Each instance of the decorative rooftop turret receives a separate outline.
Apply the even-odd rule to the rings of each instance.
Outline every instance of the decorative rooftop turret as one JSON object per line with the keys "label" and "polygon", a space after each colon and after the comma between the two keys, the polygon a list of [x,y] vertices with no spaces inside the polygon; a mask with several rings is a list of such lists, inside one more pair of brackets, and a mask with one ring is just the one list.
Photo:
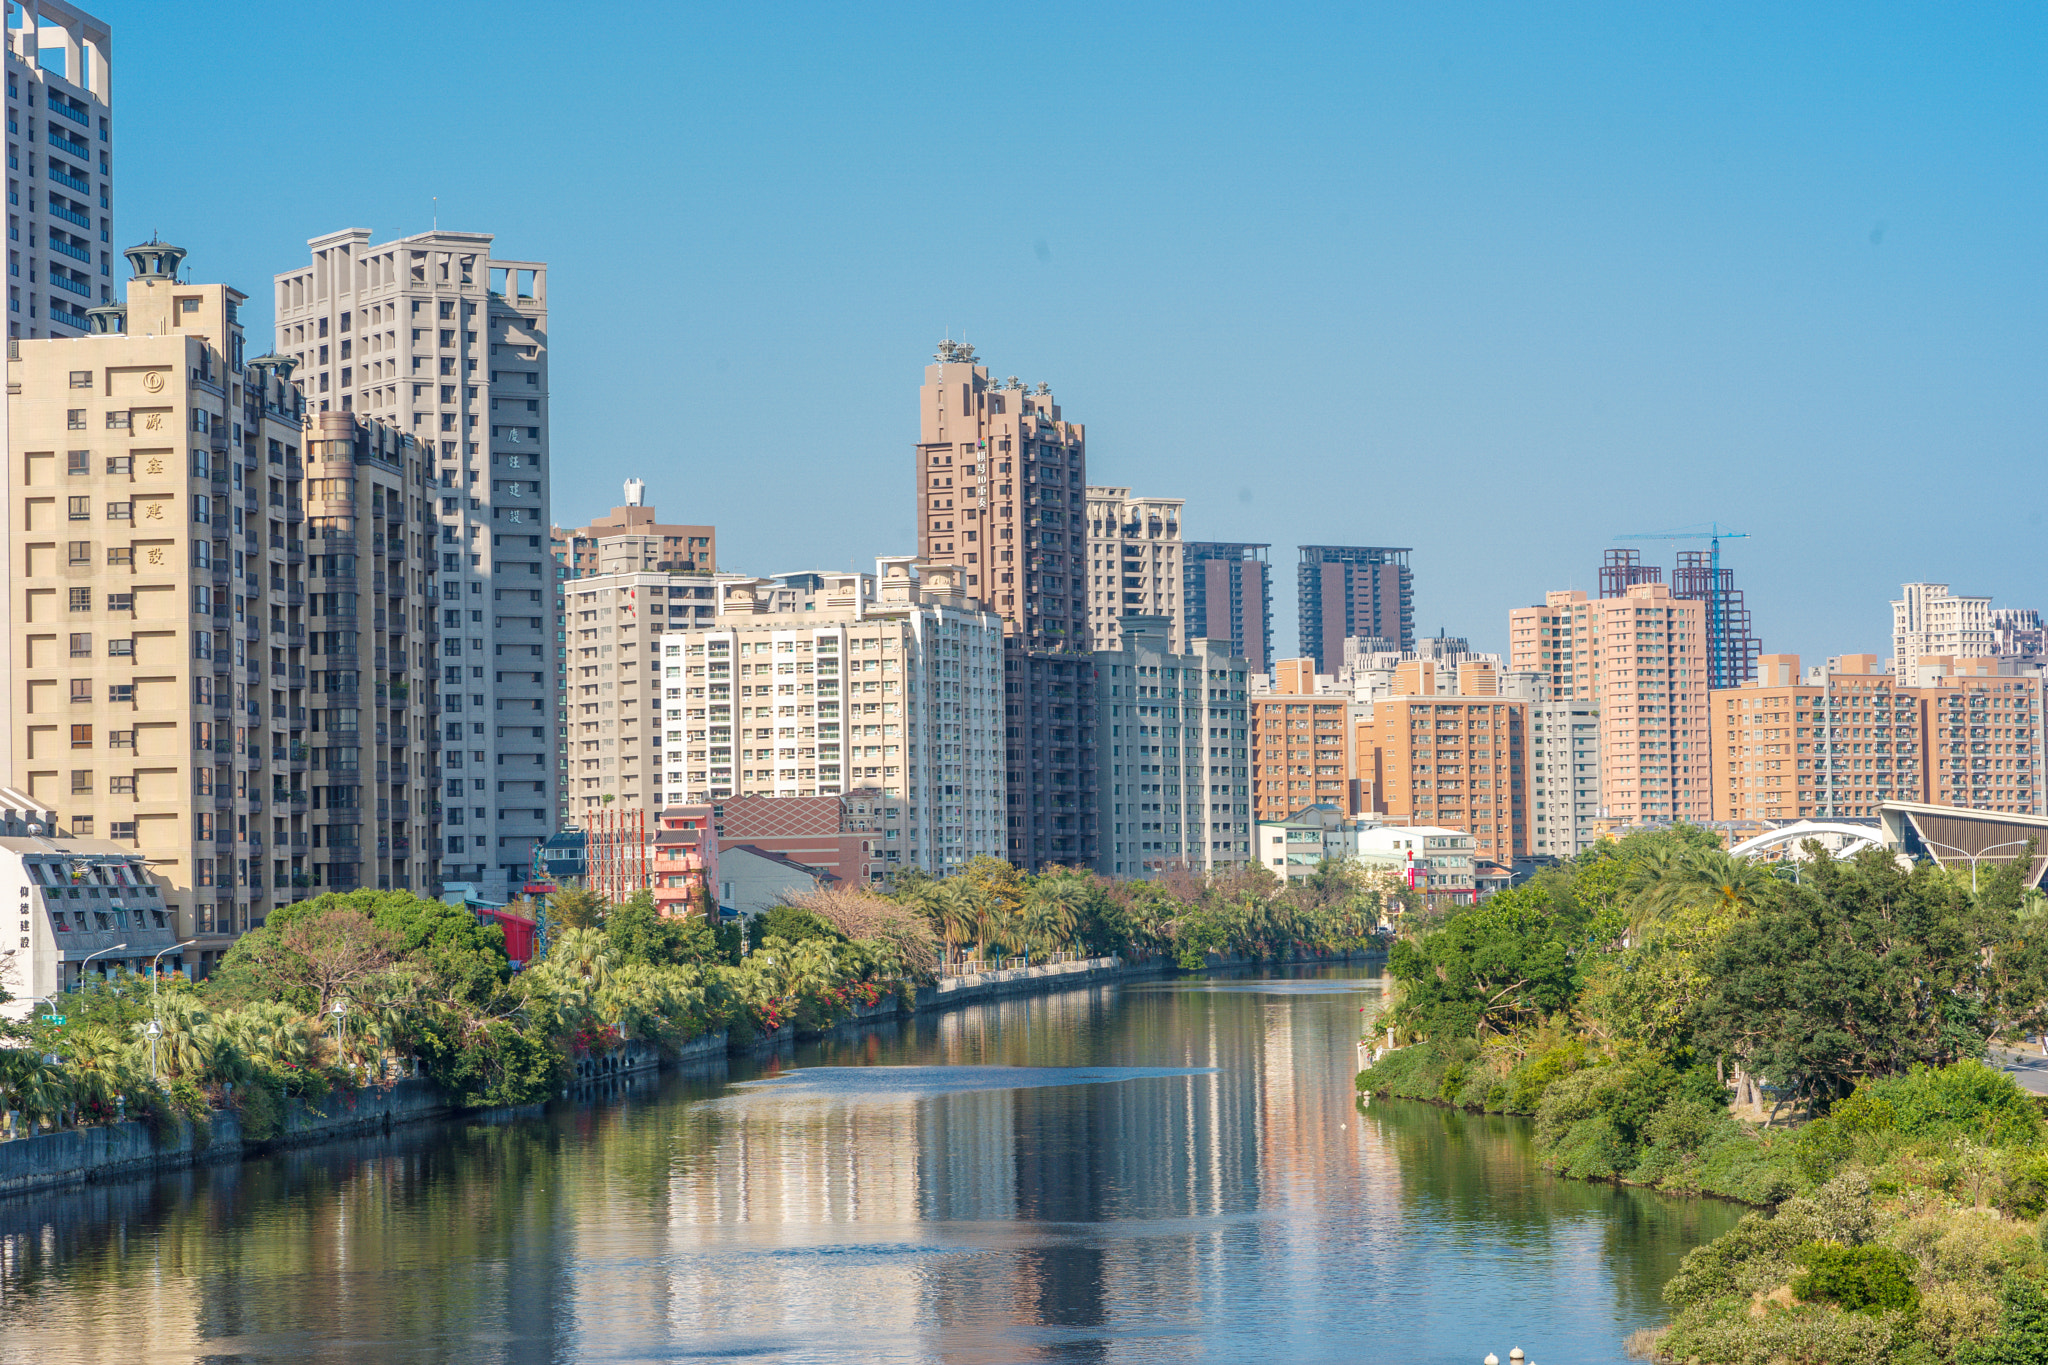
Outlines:
{"label": "decorative rooftop turret", "polygon": [[90,332],[95,335],[120,334],[125,332],[127,304],[120,302],[99,305],[85,311]]}
{"label": "decorative rooftop turret", "polygon": [[124,253],[137,279],[158,279],[174,281],[181,263],[188,253],[184,248],[157,241],[153,236],[152,241],[126,249]]}
{"label": "decorative rooftop turret", "polygon": [[273,352],[245,361],[247,367],[274,373],[281,382],[288,382],[294,369],[299,362],[295,357]]}

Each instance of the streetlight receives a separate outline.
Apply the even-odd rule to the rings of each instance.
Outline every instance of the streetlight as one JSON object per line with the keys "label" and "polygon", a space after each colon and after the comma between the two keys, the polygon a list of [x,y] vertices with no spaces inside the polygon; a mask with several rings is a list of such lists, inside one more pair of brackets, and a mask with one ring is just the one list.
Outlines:
{"label": "streetlight", "polygon": [[2034,840],[2015,840],[1989,846],[1974,853],[1967,850],[1928,839],[1922,834],[1921,838],[1922,842],[1957,853],[1969,860],[1972,872],[1972,892],[1974,897],[1978,890],[1977,865],[1979,859],[1990,852],[2007,847],[2021,847]]}
{"label": "streetlight", "polygon": [[94,958],[110,953],[125,950],[128,945],[124,942],[89,954],[78,963],[78,981],[82,981],[84,973],[83,968]]}
{"label": "streetlight", "polygon": [[158,965],[162,956],[195,943],[196,939],[174,944],[158,952],[151,960],[152,1002],[153,1014],[157,1008],[158,991],[157,987]]}
{"label": "streetlight", "polygon": [[150,1042],[152,1082],[156,1082],[158,1078],[158,1043],[163,1031],[158,1020],[153,1017],[146,1027],[145,1032]]}

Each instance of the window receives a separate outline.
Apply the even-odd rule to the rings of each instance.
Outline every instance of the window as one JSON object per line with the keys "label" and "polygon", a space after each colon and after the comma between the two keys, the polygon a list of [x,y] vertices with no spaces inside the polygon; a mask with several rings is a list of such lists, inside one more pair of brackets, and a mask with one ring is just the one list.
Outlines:
{"label": "window", "polygon": [[[137,821],[111,821],[109,827],[109,838],[116,841],[134,842],[137,838]],[[127,779],[130,784],[128,791],[132,792],[132,779]],[[112,779],[117,782],[123,779]]]}
{"label": "window", "polygon": [[111,521],[132,521],[132,503],[128,501],[119,501],[106,504],[106,518]]}
{"label": "window", "polygon": [[108,641],[108,657],[132,658],[134,653],[132,638],[115,638]]}
{"label": "window", "polygon": [[68,499],[68,519],[72,521],[90,521],[90,498],[86,496],[73,496]]}
{"label": "window", "polygon": [[91,770],[72,770],[70,777],[70,791],[72,795],[90,794],[94,791],[93,774]]}
{"label": "window", "polygon": [[79,658],[87,658],[92,656],[92,637],[90,633],[73,633],[70,637],[70,657]]}
{"label": "window", "polygon": [[93,385],[93,373],[89,371],[69,371],[69,387],[73,389],[91,389]]}
{"label": "window", "polygon": [[134,750],[135,745],[135,730],[109,730],[109,748]]}
{"label": "window", "polygon": [[70,588],[68,592],[68,599],[69,609],[74,612],[92,610],[92,590],[88,588]]}
{"label": "window", "polygon": [[72,409],[67,411],[67,429],[82,430],[86,428],[86,409]]}
{"label": "window", "polygon": [[[78,837],[92,837],[94,824],[94,817],[87,815],[73,816],[70,823],[73,836]],[[101,919],[103,928],[110,927],[106,923],[106,917],[102,914]]]}
{"label": "window", "polygon": [[132,566],[132,550],[128,547],[110,547],[107,554],[107,561],[110,566]]}
{"label": "window", "polygon": [[68,541],[68,565],[89,565],[92,561],[92,543],[88,541]]}
{"label": "window", "polygon": [[113,475],[132,475],[132,455],[109,456],[106,461],[106,473]]}
{"label": "window", "polygon": [[71,749],[91,749],[93,745],[93,727],[89,724],[71,726]]}
{"label": "window", "polygon": [[132,612],[134,608],[133,599],[133,594],[121,594],[111,593],[107,595],[106,605],[108,610],[115,612]]}
{"label": "window", "polygon": [[92,699],[92,683],[90,679],[72,679],[70,683],[70,696],[73,703],[90,703]]}
{"label": "window", "polygon": [[126,430],[131,429],[131,422],[130,413],[126,410],[106,412],[105,423],[106,428],[112,430]]}
{"label": "window", "polygon": [[67,463],[66,470],[68,476],[83,476],[89,474],[90,464],[90,451],[68,451],[67,456]]}

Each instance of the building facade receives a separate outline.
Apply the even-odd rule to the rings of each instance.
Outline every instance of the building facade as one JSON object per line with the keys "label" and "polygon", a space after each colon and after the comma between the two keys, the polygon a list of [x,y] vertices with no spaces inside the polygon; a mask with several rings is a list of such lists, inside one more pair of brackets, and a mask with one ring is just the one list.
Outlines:
{"label": "building facade", "polygon": [[1343,694],[1319,691],[1313,659],[1280,660],[1274,665],[1273,690],[1248,697],[1247,711],[1250,732],[1251,788],[1255,820],[1281,823],[1308,806],[1325,805],[1348,815],[1369,804],[1369,795],[1360,789],[1353,745],[1353,703]]}
{"label": "building facade", "polygon": [[643,504],[645,482],[634,478],[625,483],[626,502],[584,527],[550,528],[551,551],[559,567],[568,569],[567,577],[576,578],[625,572],[649,572],[710,574],[716,573],[716,534],[713,526],[660,523],[656,507]]}
{"label": "building facade", "polygon": [[374,245],[367,229],[349,229],[310,240],[310,265],[275,276],[277,350],[297,361],[299,381],[315,411],[351,411],[413,437],[440,486],[431,513],[438,586],[440,687],[446,705],[460,697],[467,715],[488,715],[483,734],[446,756],[451,781],[460,754],[467,798],[465,831],[444,831],[442,874],[505,898],[524,883],[534,847],[548,834],[557,810],[556,639],[551,618],[550,487],[546,265],[493,257],[491,234],[433,231]]}
{"label": "building facade", "polygon": [[1362,785],[1370,784],[1373,811],[1388,825],[1437,825],[1470,835],[1476,856],[1507,866],[1528,853],[1527,703],[1500,696],[1494,670],[1472,662],[1462,667],[1456,689],[1431,660],[1413,660],[1397,666],[1390,694],[1373,702],[1369,713],[1357,722],[1355,743]]}
{"label": "building facade", "polygon": [[663,703],[659,641],[669,631],[711,625],[717,615],[711,579],[657,572],[621,572],[556,582],[560,635],[556,711],[559,717],[556,819],[562,828],[582,828],[587,817],[597,810],[654,810],[668,803],[660,762]]}
{"label": "building facade", "polygon": [[1990,598],[1952,595],[1947,584],[1927,583],[1904,583],[1901,598],[1892,601],[1892,668],[1902,682],[1912,662],[1926,656],[1983,657],[1997,653]]}
{"label": "building facade", "polygon": [[722,842],[743,843],[823,870],[845,884],[857,886],[883,882],[891,870],[884,854],[885,810],[897,809],[899,853],[902,839],[900,802],[891,803],[878,788],[857,788],[840,795],[805,797],[776,797],[744,793],[727,799],[718,807],[717,831]]}
{"label": "building facade", "polygon": [[1120,623],[1121,649],[1095,651],[1101,806],[1099,873],[1120,878],[1152,878],[1173,863],[1203,871],[1252,859],[1246,661],[1231,656],[1223,643],[1200,639],[1186,652],[1172,648],[1172,619],[1165,615],[1126,615]]}
{"label": "building facade", "polygon": [[317,886],[432,886],[433,869],[428,595],[433,569],[426,525],[431,473],[400,432],[354,426],[346,435],[311,426],[288,358],[245,359],[236,291],[219,284],[179,284],[182,249],[153,242],[126,252],[135,273],[125,303],[95,310],[93,335],[14,342],[10,359],[9,514],[0,542],[9,570],[2,651],[14,691],[4,762],[13,782],[58,812],[61,832],[139,847],[168,887],[167,906],[202,970],[239,934]]}
{"label": "building facade", "polygon": [[1273,661],[1269,543],[1185,542],[1182,548],[1184,572],[1182,599],[1186,636],[1225,641],[1233,656],[1245,659],[1252,674],[1264,673]]}
{"label": "building facade", "polygon": [[1028,388],[1014,377],[996,382],[968,345],[942,342],[920,390],[920,434],[914,457],[920,560],[957,569],[965,594],[989,604],[1004,624],[1004,722],[1008,860],[1028,870],[1054,864],[1091,865],[1098,857],[1095,735],[1087,553],[1085,428],[1065,418],[1046,384]]}
{"label": "building facade", "polygon": [[75,7],[46,0],[29,0],[11,9],[5,29],[9,172],[8,239],[9,291],[8,337],[33,339],[85,335],[89,330],[88,309],[115,300],[115,251],[112,246],[111,33],[107,24]]}
{"label": "building facade", "polygon": [[119,969],[135,972],[183,970],[186,965],[170,899],[138,849],[102,839],[0,837],[0,897],[14,908],[7,955],[0,957],[0,990],[15,998],[0,1005],[0,1015],[21,1019],[28,1014],[36,997],[51,997],[76,986],[85,974],[105,975]]}
{"label": "building facade", "polygon": [[663,768],[668,802],[722,804],[735,796],[829,797],[869,788],[879,792],[881,862],[892,871],[906,866],[946,875],[976,856],[1002,856],[1004,848],[1003,621],[962,589],[957,568],[924,566],[909,557],[885,557],[874,574],[829,574],[817,594],[785,604],[773,579],[725,581],[714,625],[662,637]]}
{"label": "building facade", "polygon": [[2038,669],[1996,658],[1924,657],[1902,686],[1895,670],[1881,668],[1877,655],[1839,655],[1802,678],[1797,655],[1762,655],[1758,679],[1743,687],[1717,691],[1713,697],[1716,816],[1725,820],[1876,819],[1885,802],[1909,802],[2019,815],[2048,815],[2044,763],[2043,679]]}
{"label": "building facade", "polygon": [[1587,701],[1528,701],[1529,853],[1539,858],[1571,858],[1598,842],[1598,821],[1602,818],[1599,709]]}
{"label": "building facade", "polygon": [[1318,672],[1334,673],[1343,656],[1343,641],[1347,636],[1378,637],[1405,651],[1414,647],[1413,580],[1408,548],[1348,546],[1301,546],[1298,573],[1301,652],[1315,659]]}
{"label": "building facade", "polygon": [[1161,616],[1171,623],[1171,649],[1184,651],[1188,637],[1184,610],[1181,523],[1184,499],[1134,498],[1128,488],[1093,486],[1086,488],[1087,531],[1086,546],[1089,589],[1089,640],[1095,652],[1120,649],[1120,621],[1126,615]]}
{"label": "building facade", "polygon": [[1598,709],[1601,728],[1601,801],[1610,819],[1625,823],[1712,819],[1707,708],[1709,663],[1705,652],[1704,603],[1675,597],[1669,585],[1637,582],[1617,598],[1591,599],[1579,591],[1550,592],[1542,605],[1512,610],[1510,616],[1510,671],[1540,674],[1553,702],[1584,702]]}

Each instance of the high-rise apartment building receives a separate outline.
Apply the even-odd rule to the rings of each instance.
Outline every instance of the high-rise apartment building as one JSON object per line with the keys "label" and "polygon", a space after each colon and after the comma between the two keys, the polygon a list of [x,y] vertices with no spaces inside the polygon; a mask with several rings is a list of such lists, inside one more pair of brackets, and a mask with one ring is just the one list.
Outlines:
{"label": "high-rise apartment building", "polygon": [[1947,584],[1927,583],[1904,583],[1901,598],[1892,601],[1892,671],[1903,683],[1911,666],[1922,657],[1937,656],[1978,658],[1995,653],[1995,638],[1991,620],[1990,597],[1952,596]]}
{"label": "high-rise apartment building", "polygon": [[1184,567],[1183,618],[1188,639],[1208,638],[1226,642],[1233,656],[1245,659],[1252,674],[1264,673],[1272,663],[1271,582],[1267,543],[1185,542],[1182,549]]}
{"label": "high-rise apartment building", "polygon": [[663,716],[659,639],[669,631],[712,627],[716,618],[713,579],[664,573],[625,571],[559,582],[561,678],[557,707],[560,718],[558,793],[562,828],[585,828],[588,816],[599,810],[659,810],[665,803],[660,757]]}
{"label": "high-rise apartment building", "polygon": [[196,940],[191,961],[203,969],[240,933],[310,890],[370,885],[432,889],[430,712],[428,595],[430,470],[402,433],[345,423],[310,428],[288,358],[246,359],[236,311],[244,296],[224,285],[179,283],[182,249],[153,242],[126,252],[135,273],[124,304],[95,308],[91,336],[12,342],[6,483],[10,507],[0,549],[9,568],[3,664],[15,691],[5,743],[10,780],[49,804],[66,834],[138,846],[167,885],[180,936]]}
{"label": "high-rise apartment building", "polygon": [[[1706,610],[1707,651],[1709,684],[1715,688],[1736,686],[1754,676],[1761,647],[1743,591],[1735,586],[1733,569],[1719,567],[1718,539],[1714,550],[1681,550],[1669,584],[1674,597],[1703,603]],[[1638,550],[1619,548],[1606,551],[1598,574],[1600,598],[1619,598],[1636,585],[1663,583],[1663,569],[1643,563]]]}
{"label": "high-rise apartment building", "polygon": [[644,481],[633,479],[625,482],[626,504],[580,528],[551,528],[551,550],[559,568],[572,578],[627,572],[663,572],[711,574],[717,571],[714,526],[659,523],[657,509],[644,503]]}
{"label": "high-rise apartment building", "polygon": [[113,300],[111,97],[111,35],[108,25],[77,8],[45,0],[10,6],[6,27],[6,96],[9,165],[8,242],[8,337],[29,339],[83,335],[90,330],[86,311]]}
{"label": "high-rise apartment building", "polygon": [[1251,787],[1255,821],[1283,822],[1309,805],[1326,805],[1347,816],[1367,807],[1371,796],[1360,788],[1353,744],[1354,703],[1344,694],[1318,692],[1314,660],[1293,658],[1274,664],[1273,690],[1248,698],[1248,720],[1251,733]]}
{"label": "high-rise apartment building", "polygon": [[1992,653],[2002,658],[2025,658],[2037,661],[2048,660],[2048,627],[2037,609],[1992,609],[1988,616],[1993,639]]}
{"label": "high-rise apartment building", "polygon": [[786,598],[774,579],[723,581],[714,624],[662,637],[663,767],[668,804],[721,803],[735,796],[824,797],[873,788],[881,793],[881,858],[893,870],[910,865],[938,875],[956,871],[975,856],[1002,856],[1005,812],[1002,738],[1003,622],[961,587],[957,567],[920,565],[912,557],[883,557],[875,574],[822,574],[816,593]]}
{"label": "high-rise apartment building", "polygon": [[1396,667],[1390,695],[1374,700],[1369,714],[1356,721],[1355,745],[1362,784],[1369,782],[1373,809],[1388,823],[1446,827],[1472,835],[1474,855],[1508,868],[1527,851],[1526,725],[1528,703],[1500,696],[1494,669],[1477,663],[1459,668],[1455,691],[1432,660],[1411,660]]}
{"label": "high-rise apartment building", "polygon": [[1600,776],[1601,743],[1598,708],[1588,701],[1531,699],[1527,703],[1529,790],[1528,815],[1528,851],[1539,858],[1571,858],[1591,847],[1600,838],[1602,812]]}
{"label": "high-rise apartment building", "polygon": [[1170,616],[1130,614],[1120,622],[1121,649],[1096,651],[1096,705],[1098,717],[1101,809],[1099,872],[1106,876],[1151,878],[1173,863],[1203,871],[1252,859],[1246,664],[1219,641],[1199,640],[1186,652],[1172,649]]}
{"label": "high-rise apartment building", "polygon": [[1171,650],[1185,650],[1187,638],[1183,608],[1183,574],[1180,530],[1184,499],[1134,498],[1128,488],[1091,486],[1086,489],[1089,640],[1096,652],[1120,648],[1120,620],[1127,615],[1162,616],[1171,626]]}
{"label": "high-rise apartment building", "polygon": [[550,555],[546,265],[493,258],[491,234],[433,231],[373,245],[367,229],[349,229],[310,240],[311,263],[275,277],[278,350],[296,360],[308,401],[317,411],[353,411],[413,437],[440,485],[433,512],[437,556],[440,684],[445,706],[461,701],[471,729],[464,749],[447,751],[448,781],[461,758],[468,829],[444,831],[443,876],[504,896],[525,882],[533,848],[550,830],[556,810],[556,644],[550,608],[555,575]]}
{"label": "high-rise apartment building", "polygon": [[1301,546],[1298,573],[1301,652],[1315,659],[1318,672],[1333,673],[1342,658],[1343,641],[1347,636],[1382,637],[1403,651],[1414,647],[1413,580],[1408,548],[1345,546]]}
{"label": "high-rise apartment building", "polygon": [[1003,621],[1007,858],[1026,870],[1052,864],[1089,865],[1097,859],[1094,685],[1089,641],[1085,429],[1065,418],[1046,384],[1028,388],[1015,378],[994,382],[969,345],[942,342],[920,390],[920,434],[915,456],[920,559],[960,570],[965,594],[988,603]]}
{"label": "high-rise apartment building", "polygon": [[1923,657],[1903,684],[1871,654],[1837,656],[1802,678],[1797,655],[1764,655],[1754,682],[1712,694],[1716,816],[1726,819],[1874,818],[1887,800],[2036,815],[2048,813],[2048,793],[2044,793],[2042,679],[2038,671],[1995,658]]}
{"label": "high-rise apartment building", "polygon": [[1577,591],[1551,592],[1541,606],[1516,609],[1510,615],[1510,670],[1542,675],[1553,702],[1585,702],[1598,709],[1601,729],[1601,801],[1610,819],[1627,823],[1710,819],[1704,603],[1677,598],[1668,585],[1638,582],[1618,598],[1592,599]]}

